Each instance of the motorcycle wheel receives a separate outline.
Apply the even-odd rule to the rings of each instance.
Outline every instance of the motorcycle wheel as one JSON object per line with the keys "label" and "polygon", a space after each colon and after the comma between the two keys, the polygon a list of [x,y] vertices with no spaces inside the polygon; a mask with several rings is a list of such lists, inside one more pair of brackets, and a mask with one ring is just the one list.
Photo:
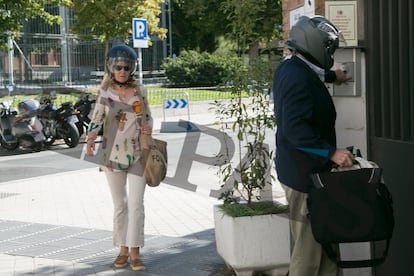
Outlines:
{"label": "motorcycle wheel", "polygon": [[78,128],[79,137],[81,137],[84,133],[84,129],[88,128],[87,127],[86,123],[81,121],[78,121],[76,124],[77,130]]}
{"label": "motorcycle wheel", "polygon": [[54,144],[54,143],[56,139],[52,136],[48,137],[45,139],[44,144],[46,147],[49,147]]}
{"label": "motorcycle wheel", "polygon": [[0,137],[0,145],[5,149],[10,151],[14,150],[18,148],[19,144],[18,142],[8,143],[5,142],[1,136]]}
{"label": "motorcycle wheel", "polygon": [[63,137],[64,140],[67,145],[71,148],[76,147],[79,143],[79,141],[80,139],[78,130],[75,124],[66,124],[62,126],[67,129],[63,130],[65,131],[61,131],[62,134],[64,134]]}

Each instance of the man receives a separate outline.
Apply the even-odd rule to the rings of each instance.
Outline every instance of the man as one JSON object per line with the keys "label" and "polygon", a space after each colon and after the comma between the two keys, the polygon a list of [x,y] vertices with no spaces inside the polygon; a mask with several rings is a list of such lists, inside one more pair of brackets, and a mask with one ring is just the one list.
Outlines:
{"label": "man", "polygon": [[336,112],[334,104],[324,82],[327,81],[340,83],[346,81],[346,74],[341,71],[329,71],[334,62],[333,55],[339,44],[339,34],[335,26],[325,18],[318,16],[311,18],[302,16],[292,28],[286,45],[292,52],[292,57],[284,61],[275,72],[273,88],[275,116],[277,124],[276,143],[276,167],[278,178],[285,190],[290,209],[290,223],[294,244],[289,271],[289,276],[320,276],[341,275],[341,271],[325,254],[320,244],[315,241],[307,215],[306,197],[309,189],[312,185],[310,174],[321,171],[329,171],[334,163],[340,166],[352,166],[353,157],[350,151],[336,148],[336,137],[335,128]]}

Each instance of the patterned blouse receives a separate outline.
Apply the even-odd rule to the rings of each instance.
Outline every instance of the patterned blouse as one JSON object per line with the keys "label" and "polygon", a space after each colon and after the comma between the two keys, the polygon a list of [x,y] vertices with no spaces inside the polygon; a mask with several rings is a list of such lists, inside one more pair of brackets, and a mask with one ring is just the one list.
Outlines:
{"label": "patterned blouse", "polygon": [[[140,158],[140,150],[139,137],[141,125],[141,120],[143,115],[142,100],[138,91],[131,98],[127,103],[121,102],[117,93],[112,88],[102,89],[101,87],[95,106],[91,122],[88,131],[98,133],[102,126],[104,126],[101,145],[99,145],[98,154],[101,156],[100,160],[101,170],[109,169],[115,171],[125,171]],[[144,86],[137,86],[136,89],[140,91],[144,99],[147,116],[147,124],[152,126],[153,122],[149,108],[148,102],[146,98],[147,92]]]}

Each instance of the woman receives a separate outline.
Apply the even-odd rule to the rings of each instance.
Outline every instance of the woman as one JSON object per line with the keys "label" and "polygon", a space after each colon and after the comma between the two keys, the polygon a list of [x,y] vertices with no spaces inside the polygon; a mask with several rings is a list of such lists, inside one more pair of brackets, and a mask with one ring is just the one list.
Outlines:
{"label": "woman", "polygon": [[[133,49],[125,45],[117,45],[109,50],[106,63],[107,70],[99,90],[99,94],[88,131],[86,142],[87,155],[93,156],[95,149],[95,140],[100,129],[104,127],[101,147],[99,152],[100,158],[100,169],[105,172],[110,189],[114,205],[113,232],[113,239],[114,245],[120,248],[119,254],[114,263],[116,268],[126,267],[129,258],[131,268],[135,271],[144,269],[144,263],[139,259],[140,248],[144,246],[144,194],[146,185],[142,167],[139,161],[140,156],[139,133],[152,134],[152,120],[149,110],[144,87],[137,85],[133,75],[136,69],[137,57]],[[144,103],[147,116],[147,125],[141,125],[142,115],[142,107]]]}

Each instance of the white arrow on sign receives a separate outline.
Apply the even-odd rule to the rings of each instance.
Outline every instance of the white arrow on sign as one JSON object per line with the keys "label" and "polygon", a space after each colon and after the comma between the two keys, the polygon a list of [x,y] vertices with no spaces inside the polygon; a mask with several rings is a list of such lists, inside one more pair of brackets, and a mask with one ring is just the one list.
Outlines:
{"label": "white arrow on sign", "polygon": [[176,100],[178,99],[173,99],[171,100],[167,100],[165,103],[165,109],[185,108],[186,107],[188,103],[186,99],[182,99]]}

